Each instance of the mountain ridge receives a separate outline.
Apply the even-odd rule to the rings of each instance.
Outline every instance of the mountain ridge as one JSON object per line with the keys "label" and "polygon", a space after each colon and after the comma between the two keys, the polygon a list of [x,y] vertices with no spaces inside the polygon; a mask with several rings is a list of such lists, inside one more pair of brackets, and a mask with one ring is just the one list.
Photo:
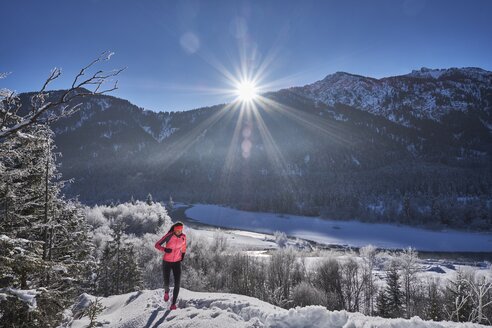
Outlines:
{"label": "mountain ridge", "polygon": [[491,123],[492,99],[492,72],[473,67],[465,68],[433,69],[423,68],[404,75],[388,77],[379,79],[341,72],[328,75],[323,79],[301,87],[289,88],[294,92],[304,95],[315,101],[320,101],[331,106],[339,103],[359,108],[375,114],[384,116],[395,122],[407,122],[410,116],[418,118],[440,120],[442,116],[452,111],[466,111],[471,103],[477,105],[470,109],[482,110],[487,123]]}
{"label": "mountain ridge", "polygon": [[[224,104],[180,112],[153,112],[138,107],[123,99],[102,95],[84,98],[80,111],[55,123],[56,142],[63,155],[61,170],[65,178],[74,178],[75,182],[66,189],[67,194],[80,196],[81,200],[90,204],[130,199],[132,195],[142,200],[150,191],[156,200],[171,197],[184,201],[223,204],[249,210],[279,212],[340,218],[357,218],[370,221],[398,222],[429,226],[473,227],[479,229],[491,229],[492,219],[492,114],[489,106],[492,102],[492,85],[476,80],[460,82],[464,74],[449,75],[451,92],[440,96],[450,103],[455,94],[464,96],[465,108],[451,109],[447,107],[434,117],[422,114],[418,103],[414,108],[404,104],[418,95],[415,90],[423,90],[433,99],[434,77],[418,78],[411,77],[391,78],[397,87],[411,81],[408,93],[385,104],[377,99],[372,102],[382,108],[360,106],[355,93],[368,91],[351,87],[354,80],[357,85],[380,87],[376,80],[339,73],[333,82],[340,88],[331,88],[328,82],[314,82],[334,92],[334,98],[321,99],[304,87],[290,88],[264,94],[265,102],[259,103],[255,110],[242,109],[238,104]],[[478,99],[473,92],[478,88],[481,92]]]}

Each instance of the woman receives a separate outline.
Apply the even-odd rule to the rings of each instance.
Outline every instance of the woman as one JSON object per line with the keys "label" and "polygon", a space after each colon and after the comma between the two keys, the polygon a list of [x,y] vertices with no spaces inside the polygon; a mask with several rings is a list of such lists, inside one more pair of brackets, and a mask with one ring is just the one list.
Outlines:
{"label": "woman", "polygon": [[173,297],[172,303],[170,310],[176,310],[176,301],[179,293],[181,272],[181,264],[186,252],[186,235],[182,233],[184,224],[178,221],[177,223],[173,224],[167,234],[162,237],[155,245],[155,249],[164,252],[163,261],[164,291],[165,289],[164,298],[165,303],[169,300],[169,292],[170,272],[173,271],[174,282]]}

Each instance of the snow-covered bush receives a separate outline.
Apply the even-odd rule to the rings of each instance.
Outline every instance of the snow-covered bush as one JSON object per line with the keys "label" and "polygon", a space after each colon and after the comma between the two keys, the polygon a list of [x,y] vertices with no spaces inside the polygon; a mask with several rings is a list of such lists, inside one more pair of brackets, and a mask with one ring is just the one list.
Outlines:
{"label": "snow-covered bush", "polygon": [[275,241],[278,245],[281,248],[285,248],[287,245],[288,239],[285,233],[280,231],[275,231],[274,234]]}
{"label": "snow-covered bush", "polygon": [[[133,255],[134,259],[125,259],[131,263],[137,263],[142,278],[141,287],[146,288],[158,288],[162,286],[162,261],[156,251],[154,245],[168,230],[172,223],[171,219],[168,215],[166,209],[159,203],[153,203],[149,205],[145,202],[138,201],[133,203],[124,203],[113,207],[105,206],[96,206],[92,208],[86,208],[85,213],[87,221],[92,227],[91,235],[95,246],[94,257],[100,261],[98,272],[96,272],[96,280],[101,281],[102,269],[108,263],[100,263],[103,257],[107,262],[109,257],[107,246],[108,244],[114,243],[114,227],[119,227],[124,230],[121,236],[121,241],[117,241],[118,246],[130,250]],[[99,286],[97,290],[107,290],[107,288]]]}
{"label": "snow-covered bush", "polygon": [[228,248],[227,241],[227,237],[221,231],[221,229],[217,229],[214,234],[213,237],[213,241],[211,247],[211,251],[215,253],[219,253],[223,252]]}
{"label": "snow-covered bush", "polygon": [[87,222],[95,229],[110,224],[114,221],[122,222],[126,225],[125,232],[127,234],[133,234],[140,236],[146,233],[156,233],[159,228],[164,225],[169,227],[172,224],[165,207],[158,203],[147,204],[146,202],[136,201],[135,204],[129,203],[120,204],[114,207],[106,206],[96,206],[86,211]]}

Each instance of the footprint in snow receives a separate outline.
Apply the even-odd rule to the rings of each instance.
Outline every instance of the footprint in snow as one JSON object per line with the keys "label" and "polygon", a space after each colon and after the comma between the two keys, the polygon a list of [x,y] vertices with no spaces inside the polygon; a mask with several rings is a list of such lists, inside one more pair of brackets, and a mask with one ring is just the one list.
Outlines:
{"label": "footprint in snow", "polygon": [[220,312],[214,312],[216,313],[212,313],[211,316],[213,318],[215,318],[219,316],[220,314]]}

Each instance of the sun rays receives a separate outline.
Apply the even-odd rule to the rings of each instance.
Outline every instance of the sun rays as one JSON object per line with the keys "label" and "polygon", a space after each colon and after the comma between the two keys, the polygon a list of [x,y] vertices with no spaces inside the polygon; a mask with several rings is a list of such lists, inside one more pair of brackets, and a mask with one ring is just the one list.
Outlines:
{"label": "sun rays", "polygon": [[[217,59],[204,45],[197,54],[219,74],[213,80],[222,79],[223,88],[201,86],[196,92],[225,96],[227,104],[213,110],[211,114],[201,113],[203,119],[198,119],[191,129],[176,134],[165,153],[157,157],[160,161],[165,160],[164,168],[168,168],[181,158],[189,155],[194,145],[199,145],[198,141],[209,135],[214,143],[213,148],[216,153],[211,157],[215,160],[223,160],[222,168],[215,175],[218,181],[209,181],[217,186],[217,194],[223,199],[228,199],[228,193],[242,193],[246,196],[256,192],[254,189],[260,186],[253,186],[249,182],[258,181],[255,176],[262,175],[271,180],[279,183],[279,192],[288,192],[295,201],[300,201],[301,180],[292,172],[293,158],[285,152],[291,152],[291,146],[301,151],[295,144],[301,137],[282,131],[282,125],[277,125],[272,129],[272,122],[292,122],[310,133],[324,139],[329,138],[335,143],[350,144],[350,142],[343,139],[339,124],[322,116],[312,110],[308,111],[290,103],[288,97],[295,97],[294,91],[287,91],[285,100],[269,93],[284,87],[292,78],[272,79],[270,68],[275,62],[275,51],[270,51],[258,62],[252,63],[246,51],[240,51],[236,65],[232,65],[232,69],[227,69],[225,63]],[[226,134],[218,136],[216,130]],[[290,81],[291,86],[296,82]]]}

